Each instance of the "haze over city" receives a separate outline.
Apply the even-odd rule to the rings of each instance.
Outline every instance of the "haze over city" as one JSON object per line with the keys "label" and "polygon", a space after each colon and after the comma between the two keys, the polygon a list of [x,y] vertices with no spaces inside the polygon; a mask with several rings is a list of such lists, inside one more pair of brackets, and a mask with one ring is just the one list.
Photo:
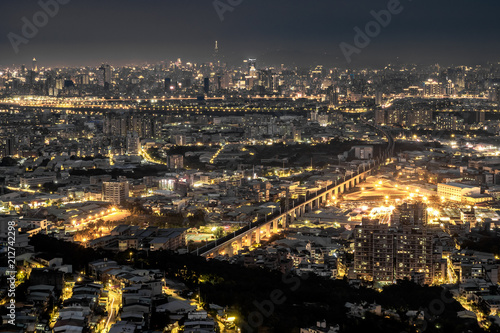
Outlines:
{"label": "haze over city", "polygon": [[[372,19],[369,11],[386,9],[388,0],[330,1],[243,1],[231,11],[225,9],[222,22],[212,2],[200,0],[186,1],[103,1],[90,0],[86,1],[71,1],[62,5],[59,11],[28,44],[21,46],[19,54],[15,54],[8,38],[0,38],[0,65],[6,66],[26,64],[34,55],[48,67],[71,65],[76,66],[97,65],[104,62],[116,65],[135,64],[181,58],[197,62],[206,62],[214,40],[218,40],[228,63],[235,64],[246,58],[258,58],[267,66],[284,64],[304,66],[314,64],[342,66],[346,64],[338,45],[342,42],[352,42],[356,25],[362,28]],[[500,9],[498,2],[489,0],[478,3],[464,0],[442,1],[400,1],[403,10],[360,55],[355,57],[352,66],[382,66],[398,60],[405,63],[472,65],[498,60],[499,44],[497,40],[500,28],[497,23],[496,14]],[[5,37],[10,31],[19,34],[23,26],[22,17],[30,18],[41,9],[36,1],[18,1],[8,0],[3,2],[0,17],[0,30]]]}

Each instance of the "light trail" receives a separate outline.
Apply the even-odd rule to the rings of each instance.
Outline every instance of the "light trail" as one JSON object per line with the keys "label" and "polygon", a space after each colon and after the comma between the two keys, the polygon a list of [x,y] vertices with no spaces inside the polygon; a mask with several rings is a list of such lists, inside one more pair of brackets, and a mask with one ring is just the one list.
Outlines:
{"label": "light trail", "polygon": [[115,299],[113,296],[112,300],[110,308],[111,306],[111,308],[106,325],[104,329],[104,332],[107,332],[108,330],[108,326],[109,324],[114,310],[113,307]]}

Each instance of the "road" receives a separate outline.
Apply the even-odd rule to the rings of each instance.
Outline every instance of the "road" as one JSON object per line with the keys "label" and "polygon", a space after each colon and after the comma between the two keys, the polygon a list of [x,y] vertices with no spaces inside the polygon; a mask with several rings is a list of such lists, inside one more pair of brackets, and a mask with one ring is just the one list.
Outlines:
{"label": "road", "polygon": [[94,217],[95,218],[90,217],[85,220],[82,222],[76,222],[73,227],[77,230],[81,230],[85,228],[90,223],[94,222],[99,219],[101,219],[105,221],[118,221],[123,219],[131,215],[129,211],[125,210],[118,210],[108,214],[100,216]]}
{"label": "road", "polygon": [[109,330],[108,328],[111,320],[114,315],[115,311],[114,310],[114,304],[115,298],[113,297],[110,305],[109,306],[108,318],[106,324],[106,326],[104,328],[104,332],[108,332]]}
{"label": "road", "polygon": [[118,221],[123,219],[131,215],[129,211],[125,210],[119,210],[102,218],[103,220],[108,221]]}
{"label": "road", "polygon": [[113,290],[109,290],[109,292],[108,296],[111,300],[107,307],[108,314],[108,318],[105,326],[103,332],[105,333],[109,331],[109,330],[116,321],[117,316],[118,312],[121,307],[121,295],[120,293]]}

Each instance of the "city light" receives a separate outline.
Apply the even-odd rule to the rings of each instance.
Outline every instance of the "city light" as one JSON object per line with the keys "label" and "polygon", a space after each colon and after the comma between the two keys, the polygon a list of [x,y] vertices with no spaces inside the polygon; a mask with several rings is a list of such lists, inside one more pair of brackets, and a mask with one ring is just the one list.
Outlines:
{"label": "city light", "polygon": [[[431,25],[413,23],[429,21],[427,6],[414,2],[361,5],[355,2],[274,3],[261,2],[256,10],[232,0],[217,0],[195,10],[192,3],[108,1],[104,7],[90,0],[82,7],[64,0],[45,0],[28,7],[11,0],[2,23],[6,36],[0,67],[0,203],[7,284],[0,305],[5,325],[18,330],[103,332],[245,332],[260,331],[305,332],[360,332],[370,327],[380,331],[499,331],[500,211],[500,103],[500,68],[495,37],[500,30],[496,25],[500,4],[494,1],[464,6],[433,2]],[[347,34],[333,31],[340,21]]]}

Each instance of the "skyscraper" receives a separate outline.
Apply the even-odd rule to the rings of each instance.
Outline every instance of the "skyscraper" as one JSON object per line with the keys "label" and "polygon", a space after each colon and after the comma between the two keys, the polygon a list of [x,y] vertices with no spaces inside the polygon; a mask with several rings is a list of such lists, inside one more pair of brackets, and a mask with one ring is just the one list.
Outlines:
{"label": "skyscraper", "polygon": [[248,74],[251,76],[255,76],[256,74],[256,66],[257,60],[255,59],[248,59]]}
{"label": "skyscraper", "polygon": [[382,106],[383,100],[383,95],[382,91],[378,91],[380,90],[376,91],[375,96],[375,104],[380,106],[381,104]]}
{"label": "skyscraper", "polygon": [[138,156],[140,153],[141,148],[140,139],[136,132],[132,133],[127,134],[127,155]]}
{"label": "skyscraper", "polygon": [[6,138],[5,142],[4,155],[5,156],[12,156],[17,154],[17,150],[16,143],[17,141],[15,137],[11,137],[13,138]]}
{"label": "skyscraper", "polygon": [[107,64],[103,64],[99,69],[98,76],[99,81],[99,85],[103,87],[107,90],[110,88],[112,79],[112,73],[111,66]]}
{"label": "skyscraper", "polygon": [[375,111],[375,122],[377,125],[381,125],[387,123],[386,110],[381,108],[377,108]]}
{"label": "skyscraper", "polygon": [[220,66],[220,58],[218,45],[218,41],[215,41],[215,46],[213,56],[213,61],[215,66],[218,67]]}
{"label": "skyscraper", "polygon": [[172,83],[171,78],[165,78],[165,92],[170,93],[172,90]]}
{"label": "skyscraper", "polygon": [[362,225],[356,227],[354,234],[354,268],[356,275],[360,278],[370,281],[390,283],[397,279],[411,278],[416,274],[421,275],[426,284],[430,284],[435,279],[443,277],[446,270],[446,261],[442,259],[442,252],[437,243],[441,229],[426,224],[427,212],[424,204],[404,204],[394,211],[391,225],[381,223],[377,220],[363,219]]}
{"label": "skyscraper", "polygon": [[484,125],[485,121],[486,117],[485,118],[486,112],[483,110],[480,110],[476,111],[476,123],[483,123]]}
{"label": "skyscraper", "polygon": [[437,96],[442,94],[442,85],[439,83],[430,79],[424,84],[424,95],[427,96]]}
{"label": "skyscraper", "polygon": [[382,224],[377,220],[373,220],[364,218],[361,226],[356,227],[354,235],[354,268],[355,272],[359,278],[370,281],[390,282],[394,281],[394,237],[387,224]]}
{"label": "skyscraper", "polygon": [[208,78],[204,78],[204,90],[205,94],[208,94],[210,89],[210,79]]}

